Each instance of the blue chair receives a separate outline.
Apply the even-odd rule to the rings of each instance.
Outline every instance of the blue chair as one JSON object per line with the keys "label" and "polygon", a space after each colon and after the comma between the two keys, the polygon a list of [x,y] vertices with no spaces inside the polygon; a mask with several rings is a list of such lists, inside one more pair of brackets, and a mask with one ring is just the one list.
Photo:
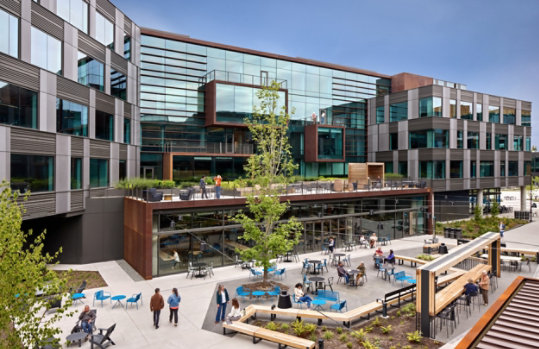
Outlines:
{"label": "blue chair", "polygon": [[261,271],[256,270],[253,268],[251,268],[250,271],[250,278],[251,276],[254,280],[255,279],[262,276],[263,275]]}
{"label": "blue chair", "polygon": [[403,286],[404,281],[406,281],[410,278],[404,273],[406,272],[402,271],[394,274],[394,281],[399,281],[401,282],[401,286]]}
{"label": "blue chair", "polygon": [[102,308],[103,306],[103,301],[109,299],[110,299],[111,295],[109,292],[106,292],[102,290],[95,292],[93,301],[93,305],[94,305],[96,300],[101,302]]}
{"label": "blue chair", "polygon": [[138,311],[138,302],[140,301],[142,306],[142,300],[141,293],[137,293],[139,294],[133,294],[132,297],[128,298],[126,301],[126,310],[127,308],[128,303],[135,304]]}
{"label": "blue chair", "polygon": [[304,302],[301,301],[296,299],[295,293],[293,296],[293,302],[298,305],[299,305],[299,308],[302,309],[302,307],[304,303]]}
{"label": "blue chair", "polygon": [[382,263],[378,263],[378,262],[376,263],[378,271],[377,272],[377,278],[382,272],[382,276],[384,276],[386,271],[386,269],[384,268]]}
{"label": "blue chair", "polygon": [[274,273],[275,276],[279,276],[282,279],[285,272],[285,268],[281,268],[283,269],[276,270]]}
{"label": "blue chair", "polygon": [[84,280],[79,287],[79,288],[74,291],[70,290],[71,296],[72,301],[73,299],[73,304],[76,304],[77,301],[82,303],[82,299],[84,299],[86,298],[84,293],[83,292],[87,285],[87,284],[86,280]]}
{"label": "blue chair", "polygon": [[303,286],[304,288],[307,287],[307,290],[310,291],[312,283],[312,281],[308,280],[306,274],[303,274]]}
{"label": "blue chair", "polygon": [[278,297],[280,295],[281,291],[280,287],[278,286],[276,286],[273,291],[268,291],[267,294],[268,295],[272,297]]}
{"label": "blue chair", "polygon": [[302,272],[303,274],[303,271],[308,272],[310,268],[310,262],[309,264],[308,259],[306,259],[303,261],[303,265],[301,273]]}
{"label": "blue chair", "polygon": [[342,312],[343,309],[347,309],[345,310],[348,311],[347,306],[347,301],[345,300],[338,303],[336,303],[330,306],[330,309],[333,310],[340,312]]}
{"label": "blue chair", "polygon": [[251,293],[243,288],[243,286],[241,286],[236,288],[236,292],[239,298],[240,297],[246,298],[251,295]]}
{"label": "blue chair", "polygon": [[316,269],[318,272],[322,272],[323,274],[323,270],[325,267],[327,272],[328,271],[327,268],[327,259],[325,259],[324,258],[323,263],[321,263],[317,264]]}

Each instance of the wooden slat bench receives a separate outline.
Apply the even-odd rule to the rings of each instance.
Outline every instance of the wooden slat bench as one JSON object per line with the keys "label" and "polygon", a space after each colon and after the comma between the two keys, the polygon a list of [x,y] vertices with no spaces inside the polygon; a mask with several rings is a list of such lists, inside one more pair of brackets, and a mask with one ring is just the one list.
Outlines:
{"label": "wooden slat bench", "polygon": [[537,257],[539,254],[539,250],[524,249],[510,248],[506,248],[502,247],[501,249],[502,253],[518,253],[521,255],[529,256],[533,257]]}
{"label": "wooden slat bench", "polygon": [[445,275],[437,278],[437,285],[440,286],[449,283],[463,275],[466,272],[463,270],[458,270],[456,271],[455,271],[450,274]]}
{"label": "wooden slat bench", "polygon": [[400,255],[395,255],[395,260],[397,260],[399,265],[403,265],[405,261],[409,261],[411,266],[412,267],[416,267],[418,263],[419,264],[424,264],[427,262],[413,257],[404,256]]}
{"label": "wooden slat bench", "polygon": [[252,336],[253,340],[253,343],[257,343],[264,339],[278,344],[279,348],[283,348],[287,346],[302,349],[311,349],[315,347],[315,342],[306,339],[270,330],[249,324],[238,321],[235,321],[229,324],[223,322],[223,334],[227,335],[226,329]]}

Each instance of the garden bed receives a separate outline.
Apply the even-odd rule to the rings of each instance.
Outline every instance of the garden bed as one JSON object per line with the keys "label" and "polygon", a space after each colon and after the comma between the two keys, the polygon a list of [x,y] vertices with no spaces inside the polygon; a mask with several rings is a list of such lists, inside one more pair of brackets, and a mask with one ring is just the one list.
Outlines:
{"label": "garden bed", "polygon": [[438,348],[444,345],[440,342],[429,338],[422,338],[416,328],[416,317],[415,306],[412,302],[398,309],[390,310],[387,320],[379,316],[368,322],[364,322],[349,329],[327,325],[318,326],[314,323],[299,321],[290,322],[255,320],[252,324],[272,330],[309,339],[316,342],[320,339],[324,340],[324,347],[334,349],[344,349],[359,348],[372,349],[376,348],[387,349]]}
{"label": "garden bed", "polygon": [[67,277],[67,288],[77,289],[85,279],[87,283],[86,289],[90,289],[109,286],[102,277],[99,272],[95,271],[86,271],[74,270],[70,271],[62,270],[55,270],[59,277]]}
{"label": "garden bed", "polygon": [[458,228],[462,229],[462,237],[473,239],[487,232],[499,232],[499,224],[501,220],[505,225],[505,231],[507,231],[528,223],[528,221],[519,219],[500,217],[489,217],[484,217],[480,219],[472,219],[452,222],[450,223],[436,223],[436,233],[443,236],[443,228]]}

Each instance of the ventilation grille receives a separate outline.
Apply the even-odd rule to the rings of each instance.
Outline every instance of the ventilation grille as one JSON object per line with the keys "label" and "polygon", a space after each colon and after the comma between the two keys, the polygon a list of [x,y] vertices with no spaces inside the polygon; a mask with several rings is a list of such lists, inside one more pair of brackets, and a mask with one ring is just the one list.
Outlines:
{"label": "ventilation grille", "polygon": [[21,12],[21,5],[19,0],[0,0],[0,7],[1,7],[14,14],[15,15],[20,16]]}
{"label": "ventilation grille", "polygon": [[124,102],[124,117],[129,118],[133,117],[132,116],[132,107],[130,103]]}
{"label": "ventilation grille", "polygon": [[62,20],[54,14],[32,1],[32,10],[31,17],[32,25],[53,36],[62,41],[64,37],[64,24]]}
{"label": "ventilation grille", "polygon": [[52,133],[48,133],[31,130],[12,128],[11,131],[11,151],[14,153],[35,154],[54,155],[56,152],[56,135]]}
{"label": "ventilation grille", "polygon": [[503,101],[504,107],[509,107],[516,108],[516,100],[510,99],[505,99],[505,97]]}
{"label": "ventilation grille", "polygon": [[113,23],[115,23],[115,7],[107,0],[97,0],[96,3],[96,7],[99,12]]}
{"label": "ventilation grille", "polygon": [[96,109],[110,114],[114,114],[115,112],[115,102],[114,97],[112,97],[103,93],[96,91],[95,95],[95,105]]}
{"label": "ventilation grille", "polygon": [[59,76],[57,78],[57,95],[59,98],[63,98],[79,103],[87,105],[89,104],[89,88],[72,81]]}
{"label": "ventilation grille", "polygon": [[71,156],[74,157],[83,157],[84,155],[84,140],[81,138],[71,136]]}
{"label": "ventilation grille", "polygon": [[22,199],[18,199],[19,203],[23,205],[26,210],[23,219],[29,219],[41,217],[48,216],[56,214],[56,193],[52,192],[50,193],[38,193],[30,195],[30,196],[26,202],[23,202]]}
{"label": "ventilation grille", "polygon": [[120,144],[119,151],[119,156],[121,160],[126,160],[127,158],[127,145],[125,144]]}
{"label": "ventilation grille", "polygon": [[469,100],[473,100],[473,92],[462,90],[461,91],[461,99],[464,99],[465,98]]}
{"label": "ventilation grille", "polygon": [[84,208],[84,191],[82,190],[79,190],[75,191],[71,191],[71,211],[76,211],[83,210]]}
{"label": "ventilation grille", "polygon": [[6,55],[0,53],[0,74],[1,80],[21,86],[30,89],[39,90],[39,68],[15,59],[10,56]]}
{"label": "ventilation grille", "polygon": [[528,102],[522,101],[521,106],[522,109],[527,110],[531,110],[531,102]]}
{"label": "ventilation grille", "polygon": [[489,96],[489,105],[499,105],[500,101],[500,98],[495,96]]}
{"label": "ventilation grille", "polygon": [[78,46],[79,50],[89,55],[94,58],[104,62],[106,58],[105,53],[105,48],[102,44],[88,36],[79,31],[79,37]]}
{"label": "ventilation grille", "polygon": [[127,61],[121,56],[111,51],[111,64],[112,68],[121,72],[125,75],[127,75]]}
{"label": "ventilation grille", "polygon": [[107,160],[110,156],[110,143],[105,141],[94,140],[90,140],[90,156],[93,157],[107,158]]}

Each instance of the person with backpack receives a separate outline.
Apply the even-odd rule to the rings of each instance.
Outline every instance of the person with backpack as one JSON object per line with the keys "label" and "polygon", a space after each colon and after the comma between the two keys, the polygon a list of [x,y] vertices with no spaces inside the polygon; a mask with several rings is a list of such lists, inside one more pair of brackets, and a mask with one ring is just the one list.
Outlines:
{"label": "person with backpack", "polygon": [[181,302],[181,298],[178,292],[177,288],[173,288],[172,293],[168,298],[167,302],[169,305],[170,314],[169,317],[169,321],[171,324],[174,317],[174,326],[177,326],[178,320],[178,315],[179,303]]}

